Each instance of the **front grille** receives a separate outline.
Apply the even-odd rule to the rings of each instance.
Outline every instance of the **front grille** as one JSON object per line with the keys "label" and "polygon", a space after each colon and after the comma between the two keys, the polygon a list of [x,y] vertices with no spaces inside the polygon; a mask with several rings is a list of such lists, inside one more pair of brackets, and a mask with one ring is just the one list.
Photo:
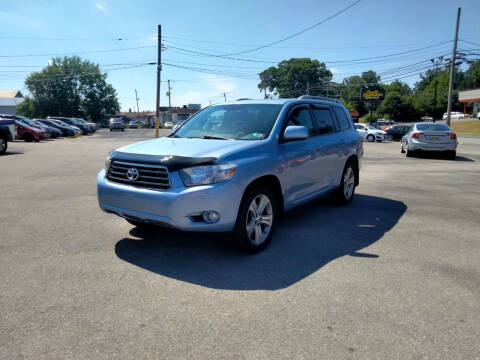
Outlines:
{"label": "front grille", "polygon": [[[149,164],[145,164],[113,160],[108,168],[107,179],[113,182],[130,185],[137,187],[159,190],[166,190],[170,188],[170,183],[168,170],[165,166]],[[130,179],[127,176],[129,169],[136,169],[138,172],[138,177],[136,180]]]}

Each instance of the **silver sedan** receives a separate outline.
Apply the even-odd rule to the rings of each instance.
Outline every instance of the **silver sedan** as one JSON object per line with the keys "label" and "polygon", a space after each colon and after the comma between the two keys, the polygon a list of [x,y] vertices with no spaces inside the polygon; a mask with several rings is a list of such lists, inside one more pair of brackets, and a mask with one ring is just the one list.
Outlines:
{"label": "silver sedan", "polygon": [[416,123],[412,126],[407,134],[402,138],[401,145],[401,152],[406,153],[406,157],[410,157],[421,151],[446,152],[451,160],[456,158],[457,138],[456,134],[445,124],[429,122],[424,122],[422,123]]}

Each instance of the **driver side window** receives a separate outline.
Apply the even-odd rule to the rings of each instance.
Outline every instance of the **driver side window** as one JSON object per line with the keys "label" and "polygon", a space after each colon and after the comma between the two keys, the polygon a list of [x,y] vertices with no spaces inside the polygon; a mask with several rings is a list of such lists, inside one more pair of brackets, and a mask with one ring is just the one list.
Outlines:
{"label": "driver side window", "polygon": [[294,109],[290,115],[289,118],[289,122],[288,120],[287,126],[303,126],[307,128],[309,132],[310,137],[311,136],[315,135],[315,131],[312,120],[311,118],[309,109],[301,107],[300,108]]}

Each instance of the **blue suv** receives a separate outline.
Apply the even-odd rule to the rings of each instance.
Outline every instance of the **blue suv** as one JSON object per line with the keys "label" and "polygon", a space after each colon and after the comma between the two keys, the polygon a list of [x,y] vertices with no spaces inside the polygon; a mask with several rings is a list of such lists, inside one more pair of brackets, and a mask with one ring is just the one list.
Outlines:
{"label": "blue suv", "polygon": [[188,231],[231,232],[233,237],[245,252],[255,253],[265,248],[271,240],[274,229],[282,213],[326,193],[332,193],[339,204],[350,204],[359,181],[359,172],[363,151],[363,141],[354,126],[348,111],[338,100],[311,96],[303,96],[297,99],[247,100],[206,107],[197,113],[166,137],[135,143],[110,152],[103,170],[99,173],[97,179],[99,204],[102,210],[122,217],[132,224],[139,227],[153,224]]}

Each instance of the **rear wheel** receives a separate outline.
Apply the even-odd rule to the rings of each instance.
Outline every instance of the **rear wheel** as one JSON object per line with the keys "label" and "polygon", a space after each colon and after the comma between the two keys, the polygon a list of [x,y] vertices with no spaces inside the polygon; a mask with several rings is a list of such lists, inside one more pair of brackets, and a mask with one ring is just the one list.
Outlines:
{"label": "rear wheel", "polygon": [[415,154],[415,152],[411,150],[408,149],[408,145],[407,145],[405,150],[406,154],[406,157],[413,157]]}
{"label": "rear wheel", "polygon": [[24,141],[27,142],[32,142],[34,139],[32,135],[30,134],[26,134],[24,137]]}
{"label": "rear wheel", "polygon": [[6,152],[8,145],[7,140],[3,138],[0,138],[0,154],[4,154]]}
{"label": "rear wheel", "polygon": [[447,158],[450,160],[455,160],[456,158],[456,151],[449,151],[447,155]]}
{"label": "rear wheel", "polygon": [[349,161],[345,166],[342,176],[341,183],[337,190],[333,194],[334,200],[340,205],[347,205],[353,200],[355,192],[355,185],[357,182],[357,170],[353,162]]}
{"label": "rear wheel", "polygon": [[233,235],[237,243],[244,252],[251,253],[256,253],[266,248],[271,240],[274,228],[276,224],[277,212],[277,206],[274,194],[267,186],[261,184],[251,188],[245,193],[240,206]]}
{"label": "rear wheel", "polygon": [[367,136],[367,141],[370,142],[374,142],[375,140],[375,136],[371,134]]}

